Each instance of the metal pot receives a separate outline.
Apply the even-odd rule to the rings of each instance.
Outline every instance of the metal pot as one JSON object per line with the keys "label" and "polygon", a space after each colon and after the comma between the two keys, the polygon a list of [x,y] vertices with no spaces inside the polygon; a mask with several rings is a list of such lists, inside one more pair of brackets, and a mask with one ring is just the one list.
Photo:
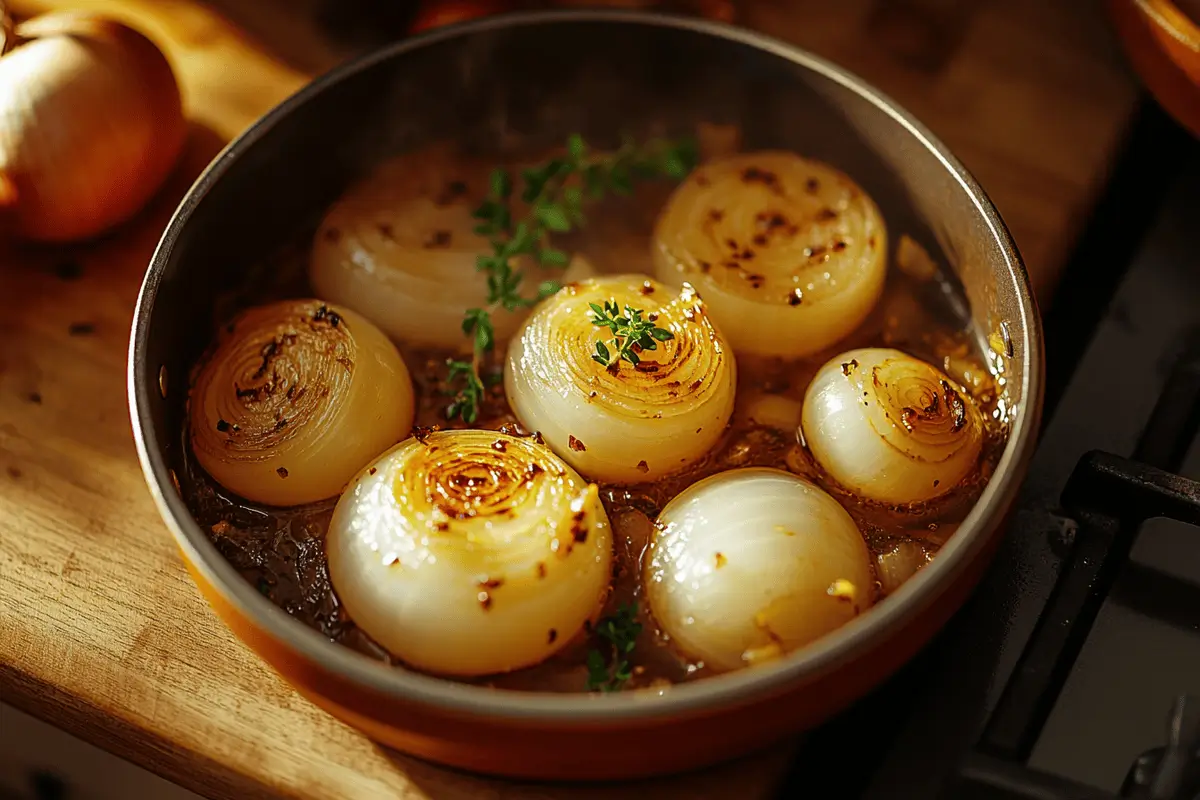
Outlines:
{"label": "metal pot", "polygon": [[[531,12],[483,19],[406,40],[336,69],[283,103],[231,144],[199,179],[171,220],[146,275],[132,329],[128,387],[138,451],[151,491],[198,586],[230,628],[311,701],[381,742],[442,763],[499,775],[554,779],[614,779],[677,771],[743,754],[824,720],[858,698],[909,659],[950,618],[980,577],[995,546],[1034,445],[1041,404],[1043,357],[1038,315],[1021,259],[994,207],[970,175],[925,128],[865,83],[817,57],[755,33],[708,22],[619,11]],[[977,505],[933,562],[879,606],[816,643],[777,662],[675,687],[661,696],[640,692],[601,696],[510,693],[454,683],[386,666],[326,640],[269,602],[225,561],[184,505],[176,481],[189,369],[208,342],[224,296],[283,242],[296,240],[350,182],[385,155],[452,135],[486,148],[514,130],[558,143],[574,130],[597,142],[660,123],[680,129],[700,121],[740,123],[747,148],[784,147],[827,161],[850,173],[878,202],[892,231],[909,233],[951,265],[982,341],[990,338],[1004,365],[1006,401],[1014,411],[1011,433],[994,475]]]}

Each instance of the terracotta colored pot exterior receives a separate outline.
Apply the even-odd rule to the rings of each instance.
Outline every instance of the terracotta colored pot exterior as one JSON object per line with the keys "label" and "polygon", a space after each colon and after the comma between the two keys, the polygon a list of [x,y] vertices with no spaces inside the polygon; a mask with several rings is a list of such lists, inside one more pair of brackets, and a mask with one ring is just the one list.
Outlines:
{"label": "terracotta colored pot exterior", "polygon": [[522,779],[571,780],[607,780],[636,778],[686,770],[745,755],[801,730],[812,728],[847,707],[913,657],[958,609],[983,575],[1001,537],[990,535],[986,549],[959,573],[936,602],[875,643],[875,647],[851,664],[752,703],[657,721],[653,724],[589,725],[583,722],[552,727],[544,724],[518,727],[504,721],[450,715],[429,707],[399,702],[320,667],[271,635],[260,624],[242,613],[183,555],[189,571],[211,606],[234,633],[311,702],[380,743],[435,762],[482,773]]}
{"label": "terracotta colored pot exterior", "polygon": [[1167,111],[1196,136],[1200,136],[1200,27],[1168,0],[1109,0],[1108,8],[1128,58],[1155,98]]}
{"label": "terracotta colored pot exterior", "polygon": [[[856,78],[801,51],[752,33],[708,22],[619,12],[579,11],[522,14],[479,20],[417,37],[339,69],[287,101],[229,146],[186,197],[163,237],[143,286],[132,332],[129,383],[135,438],[150,489],[200,590],[231,629],[308,699],[384,744],[442,763],[496,775],[549,779],[619,779],[671,772],[731,758],[818,724],[856,700],[901,666],[943,626],[978,581],[995,549],[1034,446],[1041,405],[1043,354],[1037,310],[1016,247],[983,192],[928,131]],[[622,108],[621,123],[691,127],[700,122],[737,122],[751,147],[787,147],[827,161],[856,176],[880,206],[893,236],[906,232],[934,251],[942,244],[976,328],[998,345],[1007,403],[1015,410],[1009,440],[984,495],[932,563],[876,607],[808,647],[767,664],[655,692],[579,695],[509,692],[458,684],[393,668],[332,643],[273,605],[227,563],[192,517],[172,477],[180,462],[187,386],[175,379],[160,385],[160,371],[185,376],[207,343],[212,323],[249,270],[325,209],[355,176],[385,156],[459,130],[466,138],[497,123],[545,133],[560,142],[568,129],[598,141],[615,134],[614,107]],[[462,99],[454,108],[430,98],[429,86],[457,79],[463,85],[439,88]],[[606,43],[615,35],[623,41],[621,63],[609,63]]]}

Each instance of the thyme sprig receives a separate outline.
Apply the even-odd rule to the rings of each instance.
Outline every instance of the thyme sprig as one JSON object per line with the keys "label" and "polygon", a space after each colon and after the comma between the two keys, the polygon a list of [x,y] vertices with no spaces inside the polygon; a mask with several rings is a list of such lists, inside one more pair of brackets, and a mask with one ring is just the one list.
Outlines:
{"label": "thyme sprig", "polygon": [[[609,300],[602,305],[589,303],[592,314],[591,321],[593,325],[608,328],[612,335],[611,339],[596,341],[596,354],[592,355],[592,359],[608,369],[624,360],[636,367],[640,362],[639,351],[657,350],[657,342],[672,340],[674,336],[669,330],[657,327],[653,319],[644,319],[644,311],[625,304],[623,313],[615,300]],[[610,351],[606,341],[610,341],[614,352]]]}
{"label": "thyme sprig", "polygon": [[445,412],[448,420],[459,416],[468,424],[474,423],[478,416],[478,411],[484,400],[485,386],[473,362],[447,359],[448,368],[447,383],[452,384],[460,381],[462,385],[453,397]]}
{"label": "thyme sprig", "polygon": [[[554,246],[553,235],[568,233],[584,224],[583,203],[610,194],[629,195],[638,181],[664,177],[680,181],[696,166],[697,150],[691,139],[674,140],[656,139],[640,144],[628,139],[614,152],[593,151],[579,134],[569,136],[565,153],[540,165],[519,170],[520,190],[511,171],[500,167],[491,173],[487,198],[473,213],[477,234],[488,237],[493,251],[477,257],[477,269],[487,273],[487,295],[484,306],[467,310],[462,326],[465,334],[472,337],[472,360],[448,360],[452,399],[445,412],[448,419],[459,417],[469,425],[476,421],[484,394],[484,382],[480,376],[484,361],[494,346],[495,334],[491,314],[500,308],[511,311],[531,306],[562,288],[557,280],[542,281],[531,296],[521,292],[525,275],[518,262],[565,269],[570,255]],[[519,199],[526,214],[518,219],[514,212],[514,201]]]}
{"label": "thyme sprig", "polygon": [[637,617],[637,603],[619,606],[615,613],[600,620],[594,631],[609,645],[611,652],[608,658],[599,650],[590,650],[587,657],[588,678],[586,687],[590,691],[612,692],[619,691],[632,676],[632,666],[629,660],[643,627]]}

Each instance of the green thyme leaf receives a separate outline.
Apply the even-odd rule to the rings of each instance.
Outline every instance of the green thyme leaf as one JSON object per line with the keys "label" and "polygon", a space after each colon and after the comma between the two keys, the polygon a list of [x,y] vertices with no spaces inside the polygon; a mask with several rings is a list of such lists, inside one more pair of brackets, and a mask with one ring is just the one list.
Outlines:
{"label": "green thyme leaf", "polygon": [[[477,235],[488,237],[493,252],[477,256],[476,268],[487,273],[486,307],[467,310],[463,325],[464,333],[473,337],[473,360],[453,362],[447,381],[459,385],[446,409],[447,419],[460,418],[470,425],[477,419],[484,392],[479,370],[496,344],[490,314],[498,308],[513,310],[528,307],[562,288],[557,281],[541,281],[533,297],[521,294],[524,274],[513,266],[514,259],[530,257],[541,266],[564,268],[571,262],[568,254],[552,245],[551,237],[584,225],[584,199],[599,199],[608,193],[630,194],[636,180],[660,178],[682,179],[695,164],[696,145],[690,140],[650,140],[640,145],[630,140],[613,153],[593,151],[580,134],[572,134],[566,140],[566,155],[519,171],[519,192],[512,171],[499,167],[490,172],[488,196],[472,213]],[[613,333],[617,359],[637,365],[637,355],[631,348],[653,349],[654,342],[666,340],[651,330],[620,334],[617,328],[604,323]],[[515,193],[530,209],[528,217],[514,221],[511,202]],[[612,363],[612,355],[598,349],[594,359]],[[615,320],[619,311],[614,303],[607,316]]]}
{"label": "green thyme leaf", "polygon": [[603,366],[611,368],[623,360],[636,367],[641,361],[637,350],[657,350],[657,342],[672,340],[674,336],[671,331],[656,326],[654,322],[644,319],[644,311],[625,305],[623,312],[618,313],[618,306],[615,300],[605,301],[603,307],[594,303],[588,304],[592,314],[590,320],[594,326],[608,329],[612,335],[611,342],[615,355],[611,354],[605,341],[597,341],[597,354],[591,357]]}
{"label": "green thyme leaf", "polygon": [[610,652],[607,660],[601,650],[591,649],[587,656],[588,679],[587,686],[589,691],[611,692],[620,690],[632,676],[632,665],[629,659],[634,650],[643,627],[638,620],[637,603],[621,605],[615,613],[600,620],[595,629],[596,635],[606,643]]}
{"label": "green thyme leaf", "polygon": [[548,280],[543,282],[539,285],[538,292],[538,300],[543,299],[556,293],[562,289],[562,285],[559,281]]}

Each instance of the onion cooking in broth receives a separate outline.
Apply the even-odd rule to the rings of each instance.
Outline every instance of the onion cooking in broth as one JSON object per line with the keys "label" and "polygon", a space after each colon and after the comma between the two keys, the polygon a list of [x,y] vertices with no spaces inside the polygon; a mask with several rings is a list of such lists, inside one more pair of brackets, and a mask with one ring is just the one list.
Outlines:
{"label": "onion cooking in broth", "polygon": [[[702,458],[721,437],[733,411],[736,375],[731,352],[708,317],[703,301],[689,288],[679,293],[641,275],[611,277],[569,285],[543,302],[510,343],[505,372],[506,394],[515,416],[527,430],[537,430],[556,453],[574,467],[595,479],[612,483],[640,483],[678,472]],[[617,348],[597,333],[592,306],[607,303],[623,309],[636,307],[661,333],[636,355],[637,364],[607,359],[601,354]]]}
{"label": "onion cooking in broth", "polygon": [[[488,179],[488,167],[455,158],[441,148],[389,161],[351,189],[329,210],[314,238],[309,278],[317,295],[367,316],[396,341],[410,345],[457,349],[464,343],[461,328],[465,309],[480,305],[487,292],[487,276],[477,268],[477,256],[488,247],[488,239],[475,232],[478,222],[473,218],[474,202]],[[583,279],[592,273],[588,263],[576,259],[566,273],[532,264],[522,264],[527,274],[523,282],[535,286],[542,278]],[[507,341],[528,310],[500,308],[493,316],[497,337]]]}
{"label": "onion cooking in broth", "polygon": [[189,400],[191,447],[201,465],[222,485],[248,499],[275,507],[315,502],[339,493],[361,465],[411,429],[414,413],[414,397],[408,368],[393,344],[370,322],[349,310],[312,300],[278,302],[246,311],[233,320],[193,384]]}
{"label": "onion cooking in broth", "polygon": [[[305,256],[262,266],[282,278],[245,302],[194,372],[180,489],[220,550],[267,597],[332,640],[398,667],[497,689],[563,692],[653,690],[786,658],[882,602],[928,563],[970,509],[994,468],[1006,430],[1000,375],[968,325],[946,323],[935,271],[890,269],[884,216],[864,189],[833,166],[781,151],[720,153],[697,165],[691,140],[652,139],[599,151],[575,136],[544,159],[495,168],[441,145],[384,163],[325,212]],[[600,238],[575,234],[616,206],[655,224]]]}
{"label": "onion cooking in broth", "polygon": [[645,570],[645,590],[653,616],[682,651],[717,670],[729,670],[785,654],[838,627],[871,605],[875,587],[866,543],[852,518],[833,498],[815,486],[785,471],[761,468],[731,470],[708,477],[680,493],[662,510]]}
{"label": "onion cooking in broth", "polygon": [[370,636],[398,657],[420,669],[451,675],[488,675],[537,664],[555,653],[600,614],[611,577],[612,543],[608,520],[595,484],[589,484],[544,447],[531,440],[488,431],[423,432],[395,447],[360,473],[336,506],[327,536],[330,577],[349,613]]}
{"label": "onion cooking in broth", "polygon": [[815,459],[831,478],[859,495],[886,503],[903,504],[931,499],[956,487],[977,465],[984,435],[981,413],[962,387],[932,365],[896,350],[880,348],[861,348],[839,355],[822,367],[805,393],[802,423],[807,443]]}
{"label": "onion cooking in broth", "polygon": [[862,323],[880,296],[886,272],[886,228],[876,204],[849,178],[826,165],[783,152],[738,154],[699,167],[675,192],[657,221],[654,248],[657,275],[666,282],[690,281],[710,305],[715,319],[738,353],[794,358],[812,355],[842,339]]}

